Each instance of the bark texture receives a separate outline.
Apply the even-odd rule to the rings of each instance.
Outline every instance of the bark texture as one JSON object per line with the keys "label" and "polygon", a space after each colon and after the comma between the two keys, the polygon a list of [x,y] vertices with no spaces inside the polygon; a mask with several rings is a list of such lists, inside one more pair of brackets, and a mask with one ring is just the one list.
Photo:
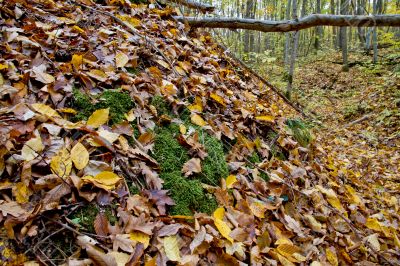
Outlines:
{"label": "bark texture", "polygon": [[296,31],[313,27],[320,26],[356,27],[364,27],[385,26],[400,27],[400,15],[381,15],[371,16],[349,15],[331,15],[313,14],[297,20],[274,21],[268,20],[245,19],[235,18],[201,18],[177,16],[174,18],[182,22],[186,22],[192,27],[215,28],[243,29],[260,31],[265,32],[283,32]]}
{"label": "bark texture", "polygon": [[213,12],[215,9],[215,7],[211,5],[190,0],[173,0],[170,2],[174,2],[185,6],[189,8],[196,9],[201,11],[204,13],[209,12]]}

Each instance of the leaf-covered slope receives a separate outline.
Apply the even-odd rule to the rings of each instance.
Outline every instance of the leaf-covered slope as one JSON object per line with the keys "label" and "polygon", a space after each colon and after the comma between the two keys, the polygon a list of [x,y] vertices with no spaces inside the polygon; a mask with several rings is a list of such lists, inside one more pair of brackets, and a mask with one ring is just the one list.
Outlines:
{"label": "leaf-covered slope", "polygon": [[357,173],[338,169],[323,149],[309,142],[309,136],[300,123],[293,123],[296,114],[272,91],[243,70],[221,50],[208,34],[188,29],[170,17],[175,11],[169,8],[159,9],[152,5],[134,5],[124,1],[110,1],[107,6],[84,1],[34,1],[8,1],[1,8],[1,52],[0,67],[1,103],[0,218],[8,244],[17,252],[29,250],[25,256],[2,252],[2,259],[11,264],[30,259],[47,263],[118,265],[133,264],[164,265],[169,261],[185,264],[253,264],[257,265],[328,264],[397,261],[399,248],[397,202],[365,201],[357,189],[345,183],[348,177],[357,178]]}

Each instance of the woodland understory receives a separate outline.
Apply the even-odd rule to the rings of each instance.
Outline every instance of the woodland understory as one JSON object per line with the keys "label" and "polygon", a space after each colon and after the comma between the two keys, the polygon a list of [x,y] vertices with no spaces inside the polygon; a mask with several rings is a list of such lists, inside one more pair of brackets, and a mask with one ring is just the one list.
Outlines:
{"label": "woodland understory", "polygon": [[275,52],[285,57],[284,50],[257,53],[249,48],[243,53],[245,42],[235,51],[231,33],[196,29],[176,20],[183,7],[155,2],[103,1],[78,0],[74,1],[10,0],[0,2],[0,258],[2,265],[279,265],[400,265],[400,45],[394,34],[382,31],[378,62],[362,49],[351,50],[347,59],[347,68],[343,69],[343,53],[329,48],[321,41],[316,52],[298,58],[290,79],[290,92],[288,96],[288,62],[273,57]]}

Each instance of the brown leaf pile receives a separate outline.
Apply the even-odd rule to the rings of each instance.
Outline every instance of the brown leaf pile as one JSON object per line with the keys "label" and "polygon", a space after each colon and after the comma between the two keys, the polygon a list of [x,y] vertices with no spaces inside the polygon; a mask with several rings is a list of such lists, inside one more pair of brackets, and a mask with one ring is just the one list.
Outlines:
{"label": "brown leaf pile", "polygon": [[[123,1],[109,1],[107,6],[95,4],[88,0],[72,1],[10,0],[1,7],[0,111],[0,166],[1,180],[0,221],[8,238],[28,252],[28,258],[44,264],[87,265],[165,265],[172,262],[181,265],[294,265],[399,264],[400,253],[398,197],[385,201],[365,197],[346,180],[361,178],[356,173],[337,168],[333,158],[315,143],[305,148],[296,142],[285,125],[286,118],[295,116],[294,112],[268,88],[250,76],[224,54],[207,34],[192,31],[171,18],[175,10],[148,5],[136,5]],[[157,114],[150,102],[155,95],[162,95],[177,111],[185,106],[191,111],[190,120],[232,147],[226,159],[230,167],[230,177],[221,176],[221,185],[217,187],[204,186],[215,194],[220,207],[211,215],[196,213],[192,216],[167,216],[167,209],[175,203],[162,188],[163,181],[158,177],[159,163],[151,157],[153,135],[150,130],[158,123],[181,123]],[[128,92],[135,103],[135,108],[125,115],[125,121],[109,127],[110,109],[96,110],[87,121],[71,122],[70,118],[77,111],[69,108],[72,90],[77,87],[91,94],[116,87]],[[113,204],[116,221],[113,225],[101,209],[93,224],[96,234],[91,234],[67,218],[72,209],[95,202],[102,208]],[[189,148],[193,158],[184,165],[183,174],[189,178],[194,173],[201,172],[199,161],[207,155],[195,134],[182,126],[180,142]],[[69,237],[75,248],[70,254],[55,258],[53,251],[60,248],[47,240],[54,236]],[[132,145],[126,139],[134,133],[129,123],[135,119],[141,135]],[[141,186],[141,193],[131,196],[126,183],[130,177]],[[2,259],[10,265],[21,264],[21,256],[8,257],[2,252]],[[256,150],[262,157],[262,162],[254,164],[246,160]],[[287,159],[282,160],[273,155],[272,146],[277,146]],[[130,73],[127,68],[138,68],[140,73]],[[268,182],[261,178],[262,173],[269,176]],[[267,137],[270,133],[278,134],[273,139]]]}

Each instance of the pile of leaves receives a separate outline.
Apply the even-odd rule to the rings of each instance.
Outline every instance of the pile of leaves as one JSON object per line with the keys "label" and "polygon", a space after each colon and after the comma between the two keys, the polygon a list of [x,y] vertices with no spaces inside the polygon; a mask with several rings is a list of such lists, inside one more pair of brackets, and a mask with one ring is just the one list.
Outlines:
{"label": "pile of leaves", "polygon": [[335,159],[313,140],[307,128],[292,109],[270,89],[247,73],[221,50],[207,33],[192,30],[173,19],[174,10],[157,4],[135,5],[126,0],[106,1],[107,5],[95,4],[88,0],[72,1],[11,0],[1,5],[0,114],[0,174],[0,222],[2,226],[1,258],[7,265],[19,265],[25,262],[49,265],[165,265],[172,262],[181,265],[213,264],[234,265],[322,265],[355,264],[399,264],[399,231],[398,198],[394,196],[388,201],[362,195],[357,185],[348,181],[361,178],[358,172],[336,167]]}

